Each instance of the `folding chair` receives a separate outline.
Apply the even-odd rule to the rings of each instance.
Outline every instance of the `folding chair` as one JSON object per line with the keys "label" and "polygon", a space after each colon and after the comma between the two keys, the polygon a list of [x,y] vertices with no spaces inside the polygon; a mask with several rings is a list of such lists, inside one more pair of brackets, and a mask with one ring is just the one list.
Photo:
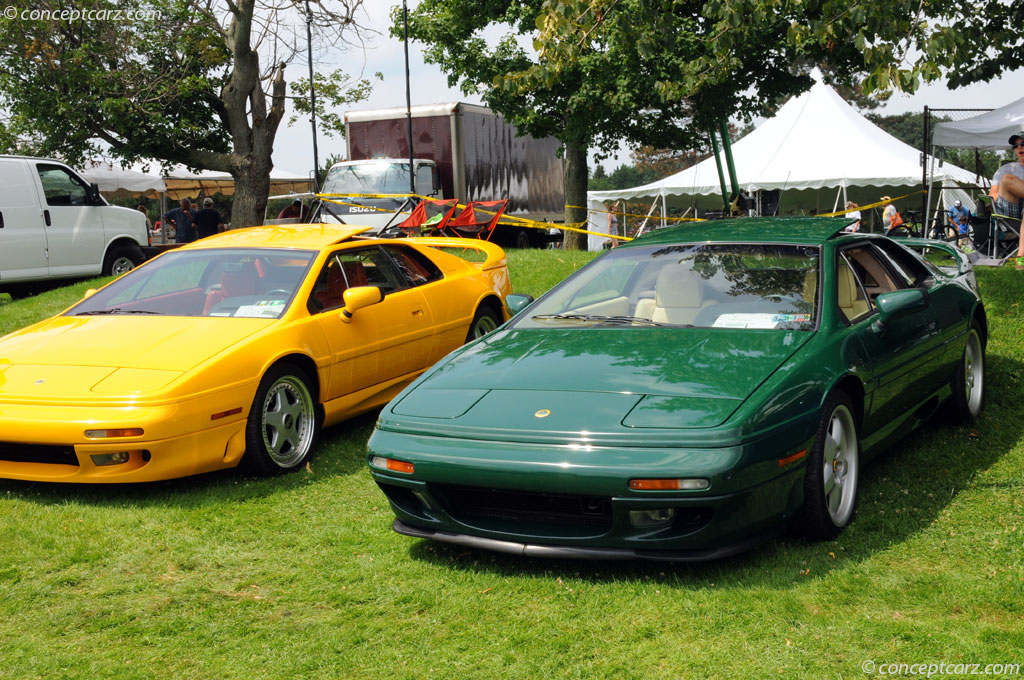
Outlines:
{"label": "folding chair", "polygon": [[[508,203],[507,199],[499,201],[470,201],[459,215],[449,221],[447,227],[458,236],[484,238],[490,240],[496,226]],[[476,214],[476,209],[481,209],[488,217],[478,218]]]}
{"label": "folding chair", "polygon": [[441,231],[447,226],[458,204],[458,199],[441,200],[425,198],[420,200],[407,219],[396,225],[407,236],[419,235],[425,231],[430,231],[434,230]]}

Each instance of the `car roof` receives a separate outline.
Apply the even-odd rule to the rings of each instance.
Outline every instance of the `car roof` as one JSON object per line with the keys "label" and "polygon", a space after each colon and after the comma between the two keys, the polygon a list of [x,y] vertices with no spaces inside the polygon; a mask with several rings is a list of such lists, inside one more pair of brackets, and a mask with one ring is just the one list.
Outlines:
{"label": "car roof", "polygon": [[181,246],[185,249],[193,249],[231,247],[262,247],[308,249],[319,249],[342,242],[370,230],[372,227],[328,224],[299,224],[297,225],[268,225],[237,229],[212,236]]}
{"label": "car roof", "polygon": [[848,218],[840,217],[743,217],[689,223],[681,226],[659,229],[620,247],[652,245],[663,243],[731,242],[736,243],[778,243],[820,245],[834,236],[852,221]]}

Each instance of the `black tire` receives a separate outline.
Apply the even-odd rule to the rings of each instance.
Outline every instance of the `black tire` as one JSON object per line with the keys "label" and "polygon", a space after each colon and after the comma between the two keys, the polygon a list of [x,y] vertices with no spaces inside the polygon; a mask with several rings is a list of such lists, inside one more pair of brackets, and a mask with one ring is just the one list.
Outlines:
{"label": "black tire", "polygon": [[320,409],[312,390],[312,382],[304,370],[291,364],[277,364],[265,374],[257,390],[249,415],[246,430],[246,451],[242,462],[249,471],[266,476],[290,472],[301,468],[314,448],[320,427]]}
{"label": "black tire", "polygon": [[129,271],[143,262],[145,257],[141,250],[138,246],[120,245],[112,248],[107,254],[104,260],[102,272],[104,276],[121,275]]}
{"label": "black tire", "polygon": [[12,300],[18,300],[26,298],[33,295],[36,291],[31,288],[25,287],[23,288],[12,288],[7,291]]}
{"label": "black tire", "polygon": [[503,322],[495,311],[487,305],[481,305],[477,310],[475,315],[471,323],[465,342],[469,342],[483,336],[497,328]]}
{"label": "black tire", "polygon": [[973,320],[969,331],[966,347],[951,381],[952,396],[947,409],[952,420],[959,424],[970,425],[975,423],[983,408],[985,397],[985,344],[979,322]]}
{"label": "black tire", "polygon": [[514,248],[519,249],[530,249],[532,246],[529,233],[524,229],[520,229],[516,231],[514,239]]}
{"label": "black tire", "polygon": [[859,487],[859,467],[860,444],[854,407],[847,394],[837,390],[830,394],[825,404],[815,440],[806,466],[804,484],[804,502],[800,512],[800,526],[804,535],[811,540],[829,540],[835,538],[853,519],[856,509]]}

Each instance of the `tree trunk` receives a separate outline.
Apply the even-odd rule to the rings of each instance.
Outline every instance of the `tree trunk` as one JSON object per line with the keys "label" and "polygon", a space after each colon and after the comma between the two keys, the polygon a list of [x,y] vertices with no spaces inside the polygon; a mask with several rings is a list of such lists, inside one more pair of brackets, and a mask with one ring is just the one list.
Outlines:
{"label": "tree trunk", "polygon": [[264,224],[265,211],[270,193],[270,175],[271,167],[270,158],[261,154],[251,154],[233,166],[232,175],[235,181],[235,191],[231,214],[231,228],[234,229]]}
{"label": "tree trunk", "polygon": [[[565,148],[564,186],[565,192],[565,221],[567,225],[575,225],[582,222],[586,228],[587,212],[586,208],[587,202],[588,170],[587,161],[587,149],[571,143],[566,143]],[[563,248],[571,250],[587,250],[587,234],[569,231],[564,231]]]}

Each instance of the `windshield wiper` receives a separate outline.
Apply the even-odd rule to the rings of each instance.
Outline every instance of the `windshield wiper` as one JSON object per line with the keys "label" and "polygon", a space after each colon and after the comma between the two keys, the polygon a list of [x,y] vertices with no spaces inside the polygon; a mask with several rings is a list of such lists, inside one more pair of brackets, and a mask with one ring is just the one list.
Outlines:
{"label": "windshield wiper", "polygon": [[147,310],[124,309],[116,307],[108,309],[86,311],[73,314],[77,316],[104,315],[127,314],[136,314],[157,315],[162,314],[159,312]]}
{"label": "windshield wiper", "polygon": [[622,315],[616,315],[612,316],[588,314],[571,314],[554,314],[536,315],[530,318],[534,320],[563,320],[602,323],[625,324],[639,324],[653,326],[671,326],[675,325],[655,321],[646,318]]}

